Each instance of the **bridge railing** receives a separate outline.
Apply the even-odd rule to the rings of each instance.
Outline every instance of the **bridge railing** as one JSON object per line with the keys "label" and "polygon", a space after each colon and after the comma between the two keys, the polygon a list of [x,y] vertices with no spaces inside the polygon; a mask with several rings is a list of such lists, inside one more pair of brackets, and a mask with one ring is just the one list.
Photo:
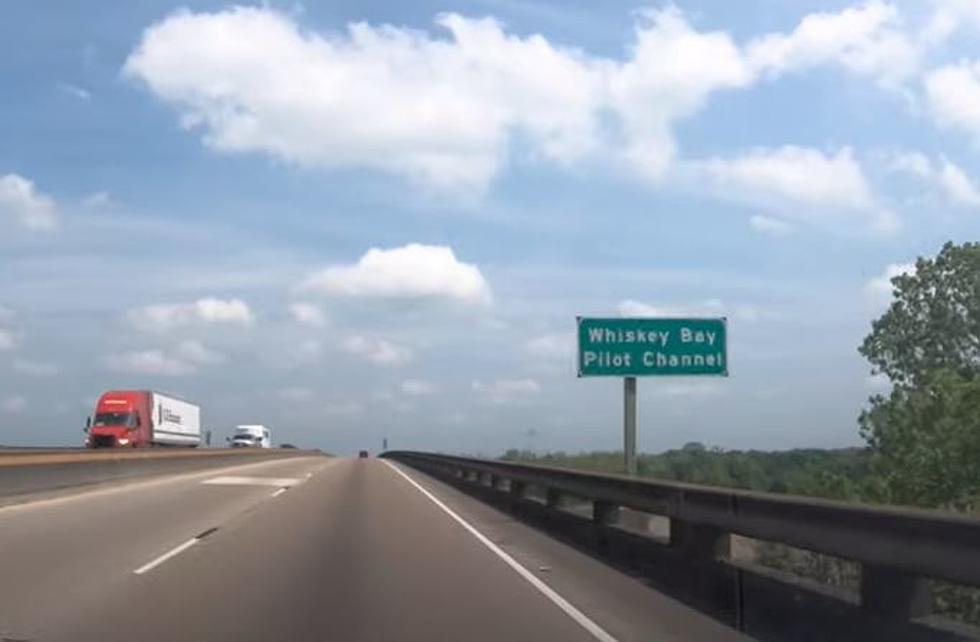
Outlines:
{"label": "bridge railing", "polygon": [[[470,488],[509,508],[527,510],[542,525],[606,553],[647,567],[657,588],[675,588],[678,597],[750,633],[773,639],[866,639],[887,634],[894,639],[978,639],[977,631],[931,616],[930,578],[968,586],[980,586],[980,520],[952,514],[897,507],[877,506],[584,472],[551,467],[396,450],[384,456]],[[855,596],[734,561],[730,553],[733,534],[853,561],[860,565],[860,585]],[[622,508],[669,519],[669,541],[664,544],[617,529]],[[591,502],[591,518],[576,517],[560,509],[569,497]],[[530,499],[528,490],[533,488],[543,501]],[[782,616],[771,610],[780,604],[786,609]]]}

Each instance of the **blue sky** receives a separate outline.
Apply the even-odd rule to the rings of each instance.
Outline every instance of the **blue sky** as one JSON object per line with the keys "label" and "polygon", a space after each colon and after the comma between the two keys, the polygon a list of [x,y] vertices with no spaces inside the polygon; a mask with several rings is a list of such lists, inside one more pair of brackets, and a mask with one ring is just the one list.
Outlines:
{"label": "blue sky", "polygon": [[732,373],[729,379],[645,379],[640,385],[640,448],[660,451],[694,439],[727,448],[834,447],[859,443],[855,420],[868,395],[887,385],[871,374],[855,348],[889,299],[888,279],[947,241],[975,240],[980,230],[980,1],[914,2],[685,2],[645,5],[484,0],[470,3],[138,3],[44,11],[37,3],[7,2],[0,30],[0,444],[77,444],[94,400],[103,389],[145,387],[179,394],[202,404],[205,424],[221,436],[237,423],[268,423],[281,440],[346,452],[390,440],[392,446],[495,454],[509,447],[570,450],[620,447],[620,382],[574,378],[574,316],[636,314],[728,316]]}

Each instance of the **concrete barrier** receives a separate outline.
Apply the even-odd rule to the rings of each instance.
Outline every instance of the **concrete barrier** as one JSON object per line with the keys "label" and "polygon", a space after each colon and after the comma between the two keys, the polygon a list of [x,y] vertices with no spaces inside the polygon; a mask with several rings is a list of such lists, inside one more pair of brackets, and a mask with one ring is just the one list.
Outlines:
{"label": "concrete barrier", "polygon": [[0,452],[0,504],[16,503],[25,496],[72,488],[79,488],[119,480],[196,471],[215,467],[260,461],[267,459],[323,454],[318,451],[307,451],[295,449],[221,449],[179,450],[175,449],[117,450],[25,450]]}

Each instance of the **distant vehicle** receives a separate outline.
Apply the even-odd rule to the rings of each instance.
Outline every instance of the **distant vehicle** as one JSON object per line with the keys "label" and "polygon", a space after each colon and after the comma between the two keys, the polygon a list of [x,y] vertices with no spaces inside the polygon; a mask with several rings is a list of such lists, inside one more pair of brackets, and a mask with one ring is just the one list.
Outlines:
{"label": "distant vehicle", "polygon": [[370,453],[366,450],[360,450],[359,453],[359,458],[368,458]]}
{"label": "distant vehicle", "polygon": [[232,447],[247,447],[268,448],[272,448],[271,432],[268,428],[262,425],[240,425],[235,428],[235,432],[228,440]]}
{"label": "distant vehicle", "polygon": [[279,445],[279,447],[283,449],[295,449],[298,447],[290,443],[284,443]]}
{"label": "distant vehicle", "polygon": [[107,391],[97,401],[94,417],[87,418],[85,446],[91,448],[170,446],[197,447],[201,442],[200,408],[195,404],[152,391]]}

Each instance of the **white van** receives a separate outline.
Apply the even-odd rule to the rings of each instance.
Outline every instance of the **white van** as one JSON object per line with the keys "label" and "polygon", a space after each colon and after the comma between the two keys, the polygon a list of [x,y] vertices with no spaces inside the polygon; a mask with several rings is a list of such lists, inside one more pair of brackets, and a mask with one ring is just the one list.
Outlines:
{"label": "white van", "polygon": [[271,435],[271,431],[263,425],[240,425],[235,428],[233,436],[228,441],[232,447],[247,447],[272,448]]}

